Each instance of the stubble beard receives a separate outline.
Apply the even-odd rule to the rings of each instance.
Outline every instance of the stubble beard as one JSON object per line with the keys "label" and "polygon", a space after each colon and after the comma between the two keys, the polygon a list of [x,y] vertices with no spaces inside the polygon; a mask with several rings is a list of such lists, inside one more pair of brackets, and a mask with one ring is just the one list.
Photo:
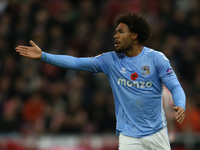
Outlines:
{"label": "stubble beard", "polygon": [[126,53],[126,51],[130,50],[130,47],[126,47],[128,48],[119,48],[117,49],[116,47],[115,51],[117,54],[122,53]]}
{"label": "stubble beard", "polygon": [[117,54],[125,52],[124,51],[124,49],[117,49],[116,47],[115,51]]}

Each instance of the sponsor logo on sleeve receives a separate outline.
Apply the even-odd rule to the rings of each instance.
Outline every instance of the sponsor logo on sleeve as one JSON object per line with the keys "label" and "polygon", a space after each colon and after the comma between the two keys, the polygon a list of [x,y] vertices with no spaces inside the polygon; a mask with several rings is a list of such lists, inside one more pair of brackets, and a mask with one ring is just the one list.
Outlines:
{"label": "sponsor logo on sleeve", "polygon": [[169,66],[166,72],[168,76],[169,75],[173,74],[173,69],[170,67]]}

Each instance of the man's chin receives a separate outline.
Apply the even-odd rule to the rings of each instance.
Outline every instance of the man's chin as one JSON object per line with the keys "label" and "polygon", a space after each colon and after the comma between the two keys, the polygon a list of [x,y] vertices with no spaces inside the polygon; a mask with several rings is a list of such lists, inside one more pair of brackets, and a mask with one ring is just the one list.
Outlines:
{"label": "man's chin", "polygon": [[115,52],[119,54],[120,53],[124,52],[124,50],[122,49],[117,49],[116,47]]}

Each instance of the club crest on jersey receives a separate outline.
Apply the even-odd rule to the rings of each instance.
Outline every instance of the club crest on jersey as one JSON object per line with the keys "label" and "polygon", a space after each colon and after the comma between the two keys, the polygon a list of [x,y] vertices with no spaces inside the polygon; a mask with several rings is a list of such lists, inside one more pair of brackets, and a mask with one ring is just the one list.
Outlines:
{"label": "club crest on jersey", "polygon": [[141,67],[142,75],[145,76],[149,75],[150,73],[149,66],[146,65]]}

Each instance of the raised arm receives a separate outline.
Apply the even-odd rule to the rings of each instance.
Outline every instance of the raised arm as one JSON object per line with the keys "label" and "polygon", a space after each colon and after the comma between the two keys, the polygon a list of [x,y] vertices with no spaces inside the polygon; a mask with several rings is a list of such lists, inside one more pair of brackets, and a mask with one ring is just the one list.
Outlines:
{"label": "raised arm", "polygon": [[106,67],[105,66],[102,60],[102,58],[98,57],[83,57],[79,58],[67,55],[56,55],[43,52],[31,39],[30,44],[33,46],[18,46],[15,48],[18,53],[23,56],[33,59],[39,59],[43,61],[52,65],[57,66],[63,68],[78,70],[85,71],[93,72],[94,73],[103,72],[102,68]]}

